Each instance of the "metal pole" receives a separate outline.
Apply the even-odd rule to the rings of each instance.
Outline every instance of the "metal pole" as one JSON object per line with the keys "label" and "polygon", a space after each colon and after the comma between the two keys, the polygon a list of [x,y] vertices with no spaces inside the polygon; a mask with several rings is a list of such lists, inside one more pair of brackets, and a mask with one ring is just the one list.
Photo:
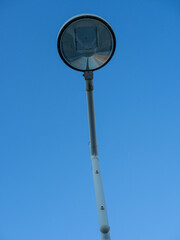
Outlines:
{"label": "metal pole", "polygon": [[93,86],[93,72],[91,71],[85,71],[84,73],[86,92],[87,99],[88,115],[89,126],[90,142],[91,155],[92,167],[95,192],[97,209],[99,221],[101,235],[101,239],[104,240],[110,240],[110,236],[109,231],[110,229],[108,221],[107,211],[106,207],[105,200],[101,175],[99,164],[99,160],[97,146],[96,134],[95,119],[94,103]]}

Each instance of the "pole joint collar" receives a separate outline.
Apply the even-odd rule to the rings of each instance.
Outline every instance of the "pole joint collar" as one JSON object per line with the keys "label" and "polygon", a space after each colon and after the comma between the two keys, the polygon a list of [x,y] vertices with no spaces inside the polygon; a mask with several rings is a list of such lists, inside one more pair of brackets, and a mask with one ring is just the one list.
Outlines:
{"label": "pole joint collar", "polygon": [[93,80],[93,71],[85,71],[83,75],[86,81],[87,80]]}
{"label": "pole joint collar", "polygon": [[93,91],[94,90],[93,81],[93,71],[85,71],[83,75],[85,79],[85,83],[86,91],[89,92]]}

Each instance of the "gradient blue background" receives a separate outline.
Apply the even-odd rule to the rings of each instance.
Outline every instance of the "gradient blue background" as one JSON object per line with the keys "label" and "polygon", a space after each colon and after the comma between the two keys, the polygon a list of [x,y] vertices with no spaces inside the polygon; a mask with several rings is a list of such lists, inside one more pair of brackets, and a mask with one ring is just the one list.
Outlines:
{"label": "gradient blue background", "polygon": [[107,1],[96,0],[88,1],[80,0],[52,1],[42,0],[20,1],[0,0],[0,7],[0,240],[85,240],[100,239],[100,237],[91,169],[90,153],[88,144],[89,138],[84,80],[81,73],[68,68],[61,60],[57,52],[56,41],[59,28],[72,16],[82,13],[91,13],[99,15],[107,20],[114,30],[117,40],[117,47],[114,57],[104,68],[94,73],[96,122],[97,122],[97,135],[101,168],[111,229],[112,240],[179,240],[180,236],[180,4],[179,0],[117,0]]}

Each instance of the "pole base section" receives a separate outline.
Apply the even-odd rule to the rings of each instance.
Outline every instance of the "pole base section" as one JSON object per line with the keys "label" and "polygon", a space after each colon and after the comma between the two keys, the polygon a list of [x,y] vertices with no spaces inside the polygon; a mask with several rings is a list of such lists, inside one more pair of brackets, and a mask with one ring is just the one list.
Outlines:
{"label": "pole base section", "polygon": [[101,233],[101,240],[111,240],[110,235],[109,233],[104,233],[106,234]]}

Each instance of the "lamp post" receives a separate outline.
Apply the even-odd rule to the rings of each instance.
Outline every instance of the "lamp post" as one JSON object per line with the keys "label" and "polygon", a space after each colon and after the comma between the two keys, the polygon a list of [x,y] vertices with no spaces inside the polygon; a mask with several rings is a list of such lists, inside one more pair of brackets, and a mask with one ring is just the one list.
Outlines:
{"label": "lamp post", "polygon": [[110,229],[108,221],[107,211],[104,194],[100,168],[99,163],[96,135],[94,101],[93,88],[94,90],[93,81],[93,71],[97,70],[107,64],[113,55],[115,50],[116,45],[116,41],[114,33],[111,27],[105,20],[98,16],[90,14],[82,14],[74,17],[67,21],[62,27],[59,33],[57,41],[57,46],[59,54],[62,60],[70,67],[78,71],[84,72],[85,84],[87,100],[88,116],[89,125],[90,143],[92,166],[93,177],[95,190],[96,202],[98,214],[101,236],[101,240],[110,240],[110,235],[109,233]]}

